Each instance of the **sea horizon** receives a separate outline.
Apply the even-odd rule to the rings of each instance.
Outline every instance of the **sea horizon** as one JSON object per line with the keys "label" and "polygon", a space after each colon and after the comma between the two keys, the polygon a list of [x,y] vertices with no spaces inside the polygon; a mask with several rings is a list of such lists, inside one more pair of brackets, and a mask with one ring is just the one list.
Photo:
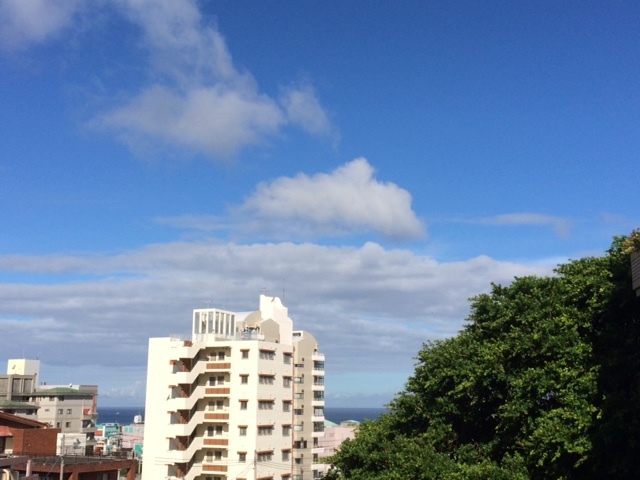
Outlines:
{"label": "sea horizon", "polygon": [[[349,420],[361,422],[365,420],[376,420],[383,413],[388,410],[384,407],[325,407],[325,419],[338,424]],[[145,418],[145,407],[138,407],[125,406],[123,407],[98,407],[98,424],[117,423],[121,425],[127,425],[134,422],[134,416],[141,415],[144,422]]]}

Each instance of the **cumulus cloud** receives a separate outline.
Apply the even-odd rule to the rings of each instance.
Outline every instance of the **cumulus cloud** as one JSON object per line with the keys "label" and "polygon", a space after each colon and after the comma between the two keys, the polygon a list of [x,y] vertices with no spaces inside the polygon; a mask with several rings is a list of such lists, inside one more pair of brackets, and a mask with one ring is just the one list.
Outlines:
{"label": "cumulus cloud", "polygon": [[504,214],[491,217],[485,217],[478,222],[485,225],[508,226],[548,226],[553,228],[557,235],[564,237],[568,236],[571,228],[571,222],[561,217],[530,213],[515,213],[511,214]]}
{"label": "cumulus cloud", "polygon": [[382,183],[375,178],[375,170],[363,157],[348,163],[327,174],[323,173],[312,175],[300,174],[295,177],[281,177],[267,183],[260,184],[253,195],[248,198],[238,211],[253,218],[262,231],[270,229],[276,232],[285,232],[289,235],[294,233],[312,235],[339,235],[369,232],[374,232],[386,238],[407,240],[421,238],[426,234],[425,227],[411,208],[412,199],[410,193],[392,183]]}
{"label": "cumulus cloud", "polygon": [[313,89],[308,85],[287,89],[279,100],[260,92],[256,81],[250,73],[236,69],[224,38],[214,26],[206,23],[194,1],[175,2],[148,0],[120,0],[119,4],[128,19],[140,27],[143,33],[144,43],[150,55],[152,69],[162,80],[146,87],[118,107],[99,116],[92,122],[93,126],[115,131],[123,141],[135,150],[157,143],[220,159],[228,159],[245,147],[262,143],[268,138],[277,134],[287,125],[297,126],[311,134],[323,136],[334,135],[331,124]]}
{"label": "cumulus cloud", "polygon": [[81,7],[81,0],[2,0],[0,4],[0,45],[7,50],[19,50],[52,38],[71,25],[75,14]]}
{"label": "cumulus cloud", "polygon": [[[402,249],[386,249],[374,242],[358,247],[336,247],[292,243],[240,245],[229,243],[172,243],[155,245],[115,255],[65,256],[0,256],[0,272],[38,274],[36,278],[47,278],[43,284],[21,284],[4,281],[0,289],[0,330],[13,332],[3,353],[7,358],[39,356],[53,374],[46,379],[49,383],[92,382],[84,376],[89,364],[94,379],[103,379],[104,390],[112,395],[144,376],[148,338],[189,333],[192,309],[210,305],[242,311],[257,309],[258,294],[266,288],[269,294],[282,296],[298,328],[313,332],[327,356],[328,379],[332,375],[382,372],[411,374],[414,356],[425,340],[453,335],[460,329],[468,312],[467,298],[488,289],[490,282],[507,283],[515,276],[550,273],[550,267],[501,262],[485,257],[478,257],[462,262],[446,263]],[[334,385],[333,395],[349,393]],[[127,372],[120,381],[114,372]],[[64,372],[64,378],[56,378],[57,372]],[[79,367],[76,358],[83,358]]]}

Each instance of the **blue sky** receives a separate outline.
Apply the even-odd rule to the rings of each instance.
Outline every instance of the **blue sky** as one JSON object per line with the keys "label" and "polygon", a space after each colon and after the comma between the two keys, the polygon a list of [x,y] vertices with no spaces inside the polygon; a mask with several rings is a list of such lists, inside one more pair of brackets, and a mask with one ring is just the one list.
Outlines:
{"label": "blue sky", "polygon": [[606,251],[614,235],[627,234],[639,225],[637,180],[640,173],[640,6],[635,2],[295,2],[103,0],[6,0],[0,3],[0,310],[0,328],[11,335],[5,358],[38,357],[43,363],[43,379],[51,383],[99,383],[102,405],[143,404],[147,338],[189,332],[191,310],[210,304],[241,311],[257,308],[260,291],[283,296],[296,325],[315,334],[327,356],[328,405],[380,406],[403,386],[422,342],[456,334],[468,312],[468,298],[516,276],[549,273],[558,262]]}

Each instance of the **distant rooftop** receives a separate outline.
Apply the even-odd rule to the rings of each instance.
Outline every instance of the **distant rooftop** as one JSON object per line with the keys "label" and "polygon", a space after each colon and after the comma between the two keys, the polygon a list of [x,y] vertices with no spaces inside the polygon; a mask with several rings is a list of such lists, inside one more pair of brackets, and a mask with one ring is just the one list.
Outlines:
{"label": "distant rooftop", "polygon": [[54,387],[56,388],[44,389],[39,389],[34,392],[30,395],[37,396],[74,396],[78,397],[93,396],[95,392],[83,390],[79,390],[67,387]]}

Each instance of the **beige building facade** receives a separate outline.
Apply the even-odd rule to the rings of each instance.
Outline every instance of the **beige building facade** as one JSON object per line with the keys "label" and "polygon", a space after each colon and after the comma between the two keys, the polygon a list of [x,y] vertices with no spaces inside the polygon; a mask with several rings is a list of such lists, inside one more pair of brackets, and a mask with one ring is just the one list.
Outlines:
{"label": "beige building facade", "polygon": [[275,479],[309,480],[320,476],[324,466],[315,462],[319,457],[318,438],[323,435],[324,415],[324,359],[313,336],[305,332],[293,331],[293,323],[279,298],[260,295],[260,310],[240,313],[216,309],[194,309],[191,339],[167,338],[151,338],[149,344],[145,417],[143,480],[172,479],[183,478],[188,480]]}

